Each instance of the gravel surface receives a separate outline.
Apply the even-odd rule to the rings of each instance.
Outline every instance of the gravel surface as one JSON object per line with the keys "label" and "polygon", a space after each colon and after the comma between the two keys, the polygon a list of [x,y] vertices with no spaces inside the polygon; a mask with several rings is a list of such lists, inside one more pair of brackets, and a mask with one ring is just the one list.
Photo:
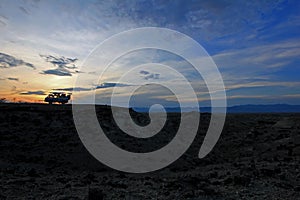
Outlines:
{"label": "gravel surface", "polygon": [[[182,157],[166,168],[154,172],[143,174],[132,174],[116,171],[100,163],[90,155],[82,144],[77,134],[72,117],[71,106],[16,104],[2,104],[0,110],[0,199],[144,199],[286,199],[299,199],[300,193],[300,114],[228,114],[223,132],[213,151],[203,159],[198,159],[197,156],[211,116],[207,113],[201,114],[200,128],[197,136],[190,148]],[[142,139],[134,140],[123,133],[116,127],[111,117],[110,107],[100,106],[96,110],[101,125],[110,139],[117,145],[128,150],[139,152],[147,152],[163,146],[172,140],[177,131],[180,115],[175,113],[169,115],[166,125],[158,135],[150,139]],[[137,123],[146,124],[150,121],[148,115],[130,112]]]}

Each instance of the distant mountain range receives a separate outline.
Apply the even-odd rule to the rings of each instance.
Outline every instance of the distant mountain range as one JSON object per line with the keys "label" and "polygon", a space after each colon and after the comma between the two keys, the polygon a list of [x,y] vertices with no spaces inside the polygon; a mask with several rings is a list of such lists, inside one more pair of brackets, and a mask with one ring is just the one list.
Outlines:
{"label": "distant mountain range", "polygon": [[[267,105],[254,105],[251,104],[247,105],[242,105],[227,107],[227,113],[296,113],[300,112],[300,105],[277,104]],[[179,112],[182,110],[178,107],[169,107],[164,109],[168,112]],[[148,112],[148,108],[144,107],[134,107],[133,109],[138,112]],[[211,112],[211,107],[200,107],[200,112]],[[189,112],[197,110],[195,109],[197,108],[187,107],[182,109],[183,112]]]}

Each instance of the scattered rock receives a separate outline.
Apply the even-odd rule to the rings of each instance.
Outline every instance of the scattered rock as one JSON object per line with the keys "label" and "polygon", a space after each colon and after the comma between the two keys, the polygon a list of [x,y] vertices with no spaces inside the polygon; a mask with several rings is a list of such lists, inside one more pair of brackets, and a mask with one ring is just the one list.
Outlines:
{"label": "scattered rock", "polygon": [[88,200],[102,200],[104,199],[104,195],[102,190],[98,188],[89,188],[88,193]]}
{"label": "scattered rock", "polygon": [[32,168],[33,169],[31,169],[27,172],[28,176],[33,177],[40,177],[40,176],[36,171],[36,170]]}
{"label": "scattered rock", "polygon": [[[294,199],[299,192],[300,186],[300,176],[298,166],[300,159],[299,114],[267,114],[255,115],[248,114],[228,115],[223,133],[213,150],[204,159],[198,159],[197,154],[202,143],[209,123],[210,115],[201,125],[197,136],[188,151],[175,162],[163,169],[143,175],[122,173],[105,166],[91,156],[81,142],[72,121],[72,112],[67,113],[54,106],[57,110],[42,111],[38,108],[30,111],[16,109],[12,111],[0,111],[0,150],[1,154],[0,169],[0,199],[15,199],[20,196],[26,199],[128,199],[205,199],[260,199],[264,198],[275,199]],[[99,107],[99,115],[109,133],[109,137],[115,137],[115,141],[122,141],[119,136],[119,131],[112,127],[111,116],[108,111],[108,107]],[[172,120],[164,133],[176,132],[178,123],[178,116],[174,114],[167,120]],[[162,139],[154,142],[172,141],[165,134]],[[145,119],[139,116],[137,120],[141,123],[146,123]],[[12,122],[19,117],[18,124]],[[128,147],[128,143],[122,142],[123,146]]]}
{"label": "scattered rock", "polygon": [[243,176],[234,176],[233,181],[235,185],[239,185],[246,186],[251,182],[251,179],[249,177]]}

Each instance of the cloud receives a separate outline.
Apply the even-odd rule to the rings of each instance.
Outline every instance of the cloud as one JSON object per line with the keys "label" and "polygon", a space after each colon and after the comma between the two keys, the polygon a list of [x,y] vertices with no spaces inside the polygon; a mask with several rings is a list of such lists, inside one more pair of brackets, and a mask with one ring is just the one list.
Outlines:
{"label": "cloud", "polygon": [[[212,57],[219,69],[221,73],[226,86],[226,88],[235,87],[241,84],[252,82],[262,81],[266,81],[273,82],[277,84],[276,82],[288,81],[297,81],[295,73],[291,73],[298,67],[295,67],[299,65],[300,47],[298,40],[292,39],[288,39],[290,40],[278,42],[273,44],[267,44],[255,46],[238,50],[231,50],[213,55]],[[260,77],[265,77],[261,80]]]}
{"label": "cloud", "polygon": [[0,27],[3,26],[3,27],[7,25],[7,21],[9,20],[5,17],[6,16],[0,15]]}
{"label": "cloud", "polygon": [[95,86],[90,88],[84,87],[76,87],[72,88],[74,87],[64,88],[55,88],[51,90],[62,91],[68,91],[72,92],[71,91],[75,92],[86,91],[90,91],[98,89],[112,88],[115,87],[122,87],[131,86],[127,84],[117,83],[110,83],[104,82],[106,83],[103,83],[99,85],[95,85]]}
{"label": "cloud", "polygon": [[[240,88],[234,95],[242,95],[240,90],[245,90],[256,96],[256,90],[267,85],[266,81],[270,82],[279,81],[297,81],[297,74],[299,67],[299,48],[291,45],[283,46],[282,41],[295,39],[292,44],[299,44],[299,5],[296,1],[253,1],[249,2],[220,0],[186,1],[179,0],[167,1],[136,1],[127,0],[123,1],[73,1],[69,3],[44,1],[37,3],[31,3],[19,2],[17,6],[12,0],[1,3],[0,14],[8,17],[0,17],[0,35],[3,52],[21,52],[27,57],[32,57],[30,61],[38,66],[39,60],[33,56],[38,52],[55,52],[59,55],[68,55],[72,56],[71,60],[65,57],[46,55],[42,56],[45,61],[54,65],[44,69],[42,73],[54,76],[71,77],[79,72],[72,59],[78,58],[83,59],[94,46],[113,34],[122,31],[138,27],[151,26],[170,28],[186,34],[193,38],[205,47],[208,52],[212,55],[219,67],[228,90],[235,90]],[[172,81],[176,83],[176,80],[169,80],[166,73],[157,74],[150,70],[138,72],[132,78],[151,80],[157,78],[161,81]],[[120,70],[112,70],[101,82],[117,82],[117,77],[127,71],[132,65],[125,63]],[[198,76],[194,76],[194,71],[175,60],[176,68],[190,79],[195,82]],[[112,84],[95,85],[101,94],[109,87],[116,87]],[[22,70],[18,74],[1,74],[6,79],[10,76],[23,77]],[[145,59],[135,56],[136,63],[143,64]],[[95,68],[85,69],[86,74],[93,74]],[[270,77],[266,80],[256,80],[258,76],[266,76]],[[3,64],[0,59],[0,68],[8,68],[9,64]],[[120,46],[116,45],[111,47],[111,53]],[[280,86],[272,91],[275,95]],[[80,85],[86,89],[91,85]],[[132,42],[124,40],[124,45]],[[132,62],[133,58],[129,57],[128,61]],[[25,15],[27,10],[31,16]],[[134,42],[140,38],[133,38]],[[14,81],[7,81],[8,85]],[[27,25],[30,20],[30,29]],[[120,89],[127,90],[126,86]],[[101,63],[96,63],[100,68]],[[86,80],[88,83],[95,82]],[[8,73],[10,70],[3,70]]]}
{"label": "cloud", "polygon": [[10,55],[6,54],[0,52],[0,68],[6,68],[22,66],[25,66],[35,69],[37,68],[32,64],[24,61],[20,59],[18,59]]}
{"label": "cloud", "polygon": [[78,69],[77,68],[74,63],[79,59],[75,58],[67,58],[63,56],[58,57],[50,55],[40,55],[45,61],[50,63],[57,67],[56,69],[45,70],[41,73],[44,74],[62,76],[72,76],[73,73],[83,73],[74,69]]}
{"label": "cloud", "polygon": [[152,79],[159,79],[160,74],[156,73],[150,73],[149,71],[141,70],[140,73],[143,77],[143,78],[147,80]]}
{"label": "cloud", "polygon": [[160,74],[154,73],[156,74],[153,73],[151,74],[150,74],[144,77],[146,80],[153,79],[159,79]]}
{"label": "cloud", "polygon": [[266,87],[272,87],[276,86],[283,87],[292,87],[299,88],[300,84],[300,82],[290,82],[284,81],[286,82],[280,81],[275,82],[267,81],[250,81],[252,82],[244,83],[240,83],[228,84],[226,88],[227,91],[232,90],[244,88],[249,88]]}
{"label": "cloud", "polygon": [[140,74],[144,75],[148,75],[150,72],[143,70],[142,71],[141,69]]}
{"label": "cloud", "polygon": [[77,70],[75,70],[75,73],[85,73],[85,72]]}
{"label": "cloud", "polygon": [[58,69],[49,70],[45,70],[40,74],[50,75],[65,76],[72,76],[72,73],[67,70],[56,68]]}
{"label": "cloud", "polygon": [[56,66],[64,68],[74,69],[77,68],[74,64],[78,59],[76,58],[67,58],[63,56],[57,57],[58,56],[46,55],[40,55],[45,61],[51,63]]}
{"label": "cloud", "polygon": [[0,19],[0,26],[6,26],[6,23],[4,22]]}
{"label": "cloud", "polygon": [[27,15],[31,14],[23,7],[21,6],[18,8],[24,13]]}
{"label": "cloud", "polygon": [[39,91],[31,91],[21,92],[20,95],[46,95],[45,91],[37,90]]}
{"label": "cloud", "polygon": [[256,46],[237,50],[228,51],[214,55],[213,58],[217,63],[220,63],[221,68],[228,68],[249,67],[249,66],[263,69],[268,68],[276,68],[283,67],[297,59],[300,55],[300,46],[297,39],[295,40],[291,40],[278,42],[273,44],[261,45]]}
{"label": "cloud", "polygon": [[99,85],[97,85],[95,89],[97,89],[110,88],[115,87],[122,87],[131,86],[127,84],[117,83],[110,83],[106,82],[108,83],[103,83]]}
{"label": "cloud", "polygon": [[9,80],[16,81],[18,82],[19,80],[19,78],[8,77],[7,79]]}
{"label": "cloud", "polygon": [[59,88],[53,89],[51,90],[64,91],[88,91],[92,90],[92,88],[88,88],[78,87],[71,88],[73,87],[69,88]]}
{"label": "cloud", "polygon": [[6,78],[2,77],[0,77],[0,80],[6,80],[15,81],[19,82],[20,81],[19,78],[11,77]]}

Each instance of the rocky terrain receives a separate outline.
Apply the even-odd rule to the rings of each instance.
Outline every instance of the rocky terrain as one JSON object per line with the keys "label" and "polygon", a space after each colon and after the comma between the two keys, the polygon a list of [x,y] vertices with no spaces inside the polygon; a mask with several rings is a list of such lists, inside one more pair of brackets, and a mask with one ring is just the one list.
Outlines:
{"label": "rocky terrain", "polygon": [[[198,159],[198,152],[205,134],[210,117],[208,113],[201,114],[200,128],[197,136],[190,148],[182,157],[168,167],[154,172],[143,174],[132,174],[116,171],[100,163],[90,155],[82,144],[77,134],[72,117],[71,106],[27,104],[0,104],[0,199],[126,199],[130,200],[141,199],[261,199],[300,199],[300,114],[287,113],[275,114],[228,114],[223,132],[213,151],[203,159]],[[175,113],[169,114],[167,124],[155,138],[134,141],[123,134],[118,134],[118,130],[111,119],[110,107],[100,106],[96,108],[100,124],[113,142],[123,148],[137,152],[148,151],[164,146],[176,133],[180,115]],[[148,119],[146,114],[130,112],[137,123],[147,123]]]}

